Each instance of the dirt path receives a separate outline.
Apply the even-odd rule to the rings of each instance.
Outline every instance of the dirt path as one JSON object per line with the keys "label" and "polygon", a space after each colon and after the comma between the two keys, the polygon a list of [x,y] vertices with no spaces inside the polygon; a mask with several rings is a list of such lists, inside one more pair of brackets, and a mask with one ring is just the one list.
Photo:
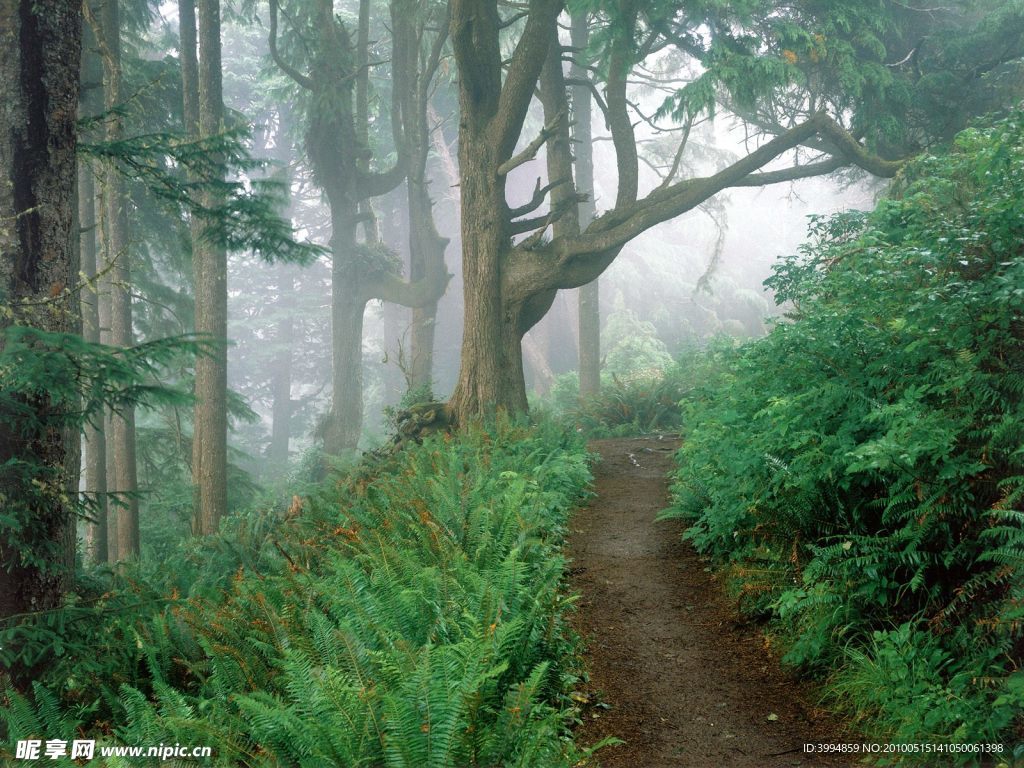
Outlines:
{"label": "dirt path", "polygon": [[580,744],[591,744],[609,734],[627,741],[599,752],[601,768],[651,768],[692,766],[702,768],[772,768],[784,766],[837,766],[851,763],[803,753],[804,742],[842,741],[836,724],[809,703],[803,687],[780,668],[755,628],[742,627],[733,603],[690,546],[681,542],[679,523],[654,523],[655,514],[668,505],[667,477],[677,443],[668,439],[646,438],[596,441],[591,448],[604,457],[595,468],[597,497],[575,517],[570,542],[574,588],[582,594],[576,625],[587,641],[591,680],[587,690],[611,708],[587,708],[577,739]]}

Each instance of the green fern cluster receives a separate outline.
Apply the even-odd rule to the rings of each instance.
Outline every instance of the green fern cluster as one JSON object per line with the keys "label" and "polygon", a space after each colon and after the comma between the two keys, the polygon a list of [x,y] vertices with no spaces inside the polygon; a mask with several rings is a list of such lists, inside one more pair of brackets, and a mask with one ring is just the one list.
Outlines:
{"label": "green fern cluster", "polygon": [[44,731],[50,739],[80,729],[119,744],[188,744],[213,746],[216,766],[555,766],[572,764],[578,757],[566,732],[573,708],[568,694],[575,679],[574,643],[565,616],[572,602],[564,594],[562,544],[567,517],[589,480],[585,451],[552,427],[525,428],[502,422],[493,428],[431,438],[404,451],[371,474],[335,484],[293,506],[291,518],[258,541],[244,541],[234,562],[223,552],[219,579],[193,578],[190,596],[131,624],[144,673],[116,688],[116,702],[103,702],[112,722],[70,715],[42,688],[31,697],[9,693],[8,742]]}
{"label": "green fern cluster", "polygon": [[577,373],[566,374],[558,378],[548,400],[537,404],[541,409],[548,407],[563,422],[590,437],[620,436],[679,430],[681,422],[680,402],[701,380],[702,357],[694,351],[663,370],[654,368],[620,376],[613,374],[602,377],[601,392],[580,400]]}
{"label": "green fern cluster", "polygon": [[686,399],[684,420],[691,425],[682,450],[672,515],[692,520],[688,535],[700,549],[730,562],[751,609],[773,615],[789,639],[789,660],[831,676],[833,693],[881,735],[904,741],[1024,741],[1024,612],[1024,250],[1024,111],[963,131],[948,152],[925,158],[908,169],[895,194],[870,214],[851,213],[815,222],[812,242],[801,256],[783,261],[769,283],[792,309],[767,338],[735,351],[723,348],[709,352],[706,384]]}

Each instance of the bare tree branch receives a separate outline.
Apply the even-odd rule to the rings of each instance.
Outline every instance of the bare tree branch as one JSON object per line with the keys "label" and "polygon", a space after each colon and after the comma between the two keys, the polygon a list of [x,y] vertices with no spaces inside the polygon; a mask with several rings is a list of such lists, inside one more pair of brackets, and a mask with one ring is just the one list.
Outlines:
{"label": "bare tree branch", "polygon": [[565,112],[560,112],[555,118],[544,126],[537,137],[527,145],[525,149],[500,165],[497,170],[498,176],[505,176],[516,168],[535,158],[537,153],[542,145],[555,134],[559,124],[566,116]]}
{"label": "bare tree branch", "polygon": [[659,188],[667,187],[671,183],[678,171],[689,137],[694,121],[694,116],[690,114],[685,123],[685,129],[674,157],[673,162],[668,172],[665,176]]}
{"label": "bare tree branch", "polygon": [[268,38],[269,49],[272,58],[285,74],[303,88],[312,89],[313,85],[311,78],[303,74],[289,64],[280,53],[277,46],[278,6],[277,0],[269,0],[270,12],[270,26]]}
{"label": "bare tree branch", "polygon": [[[684,180],[668,187],[656,189],[639,201],[619,206],[594,221],[583,234],[576,238],[556,238],[551,245],[561,262],[617,249],[639,234],[657,224],[675,217],[695,207],[715,194],[730,186],[748,186],[745,179],[775,158],[800,145],[816,134],[823,135],[842,149],[845,160],[881,177],[893,177],[902,166],[903,162],[883,160],[871,154],[825,113],[818,114],[773,139],[721,171],[709,177]],[[767,172],[759,177],[762,182],[766,179],[781,181],[811,175],[806,166],[800,171]],[[838,168],[827,162],[818,166],[818,171]]]}
{"label": "bare tree branch", "polygon": [[538,177],[534,191],[530,201],[524,205],[510,210],[509,214],[510,220],[531,213],[541,206],[545,199],[546,195],[556,187],[570,182],[571,178],[561,178],[542,187],[540,178]]}
{"label": "bare tree branch", "polygon": [[448,283],[453,276],[445,270],[439,270],[436,274],[423,276],[420,280],[407,281],[400,275],[387,272],[378,272],[366,280],[366,295],[372,299],[377,299],[393,303],[409,308],[419,308],[424,307],[439,299],[444,293]]}
{"label": "bare tree branch", "polygon": [[499,158],[511,156],[522,127],[539,76],[545,60],[550,40],[550,33],[562,8],[562,0],[529,0],[529,15],[523,32],[515,48],[505,80],[501,87],[493,128]]}
{"label": "bare tree branch", "polygon": [[732,184],[731,187],[756,187],[825,175],[850,165],[851,161],[841,157],[833,157],[826,160],[774,171],[751,174],[743,179]]}
{"label": "bare tree branch", "polygon": [[629,115],[626,91],[633,44],[633,37],[628,31],[633,29],[637,11],[630,0],[619,0],[619,11],[623,17],[620,22],[626,31],[615,34],[612,41],[609,57],[606,92],[608,109],[606,117],[615,150],[618,179],[616,206],[625,205],[635,202],[638,194],[639,166],[635,135]]}

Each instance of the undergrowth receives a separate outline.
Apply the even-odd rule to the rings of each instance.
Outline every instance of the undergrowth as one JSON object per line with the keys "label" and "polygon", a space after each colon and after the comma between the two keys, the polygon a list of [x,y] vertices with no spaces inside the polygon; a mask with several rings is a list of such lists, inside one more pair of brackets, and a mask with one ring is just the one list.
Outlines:
{"label": "undergrowth", "polygon": [[560,421],[590,438],[601,438],[678,431],[681,424],[680,400],[696,385],[690,363],[698,357],[692,354],[663,369],[636,370],[630,374],[603,376],[599,393],[580,399],[578,377],[575,373],[559,377],[547,402],[538,403],[541,408],[548,407]]}
{"label": "undergrowth", "polygon": [[[34,685],[6,686],[0,760],[17,740],[95,738],[102,744],[212,746],[214,757],[201,764],[224,766],[569,766],[581,759],[567,731],[575,712],[569,695],[577,677],[575,639],[566,622],[572,601],[564,592],[562,544],[568,515],[590,480],[585,451],[555,427],[501,423],[490,429],[429,438],[353,479],[330,483],[308,498],[295,499],[286,517],[262,515],[236,518],[222,536],[190,544],[165,563],[110,575],[63,610],[0,629],[0,661],[36,669]],[[107,766],[140,765],[139,759],[108,758]],[[38,761],[48,765],[72,764],[66,759]]]}
{"label": "undergrowth", "polygon": [[[947,153],[926,157],[907,169],[898,193],[869,214],[850,213],[814,222],[812,241],[802,255],[782,262],[769,282],[791,311],[767,337],[736,350],[718,349],[707,353],[705,382],[684,401],[685,434],[670,516],[689,520],[688,536],[698,548],[728,566],[736,580],[744,609],[771,619],[788,661],[827,679],[828,697],[880,742],[1006,745],[999,759],[1020,761],[1024,745],[1024,362],[1024,112],[964,131]],[[973,764],[981,759],[976,753],[942,754],[941,764]],[[936,765],[935,755],[900,758]]]}

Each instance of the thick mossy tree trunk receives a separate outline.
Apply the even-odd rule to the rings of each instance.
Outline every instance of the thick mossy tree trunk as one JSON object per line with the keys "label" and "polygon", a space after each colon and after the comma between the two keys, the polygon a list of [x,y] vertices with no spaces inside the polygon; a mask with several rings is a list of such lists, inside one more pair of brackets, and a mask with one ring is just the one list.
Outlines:
{"label": "thick mossy tree trunk", "polygon": [[368,298],[360,287],[356,236],[360,201],[359,180],[368,176],[359,169],[366,158],[367,149],[359,140],[355,127],[354,94],[358,70],[352,43],[347,28],[336,18],[330,0],[318,0],[314,20],[315,43],[309,75],[291,67],[277,48],[278,3],[270,0],[270,52],[278,66],[301,87],[311,92],[305,147],[318,184],[324,191],[331,213],[332,298],[331,303],[332,335],[332,403],[322,428],[325,452],[334,455],[349,454],[355,450],[362,427],[361,355],[363,314]]}
{"label": "thick mossy tree trunk", "polygon": [[[527,409],[521,347],[522,336],[548,311],[557,292],[590,284],[612,263],[626,243],[656,225],[690,211],[723,190],[735,186],[758,186],[814,176],[853,163],[879,176],[893,176],[903,163],[876,158],[825,111],[798,120],[735,162],[707,177],[677,179],[678,162],[659,186],[638,200],[638,154],[627,87],[632,68],[661,46],[656,34],[640,48],[636,45],[643,7],[630,0],[617,1],[606,45],[605,96],[601,103],[616,155],[617,187],[615,207],[581,227],[580,195],[573,180],[568,91],[557,23],[562,4],[559,0],[529,0],[520,34],[510,58],[499,43],[500,19],[497,0],[451,0],[450,32],[459,75],[461,199],[465,326],[459,379],[450,403],[455,421],[464,422],[498,409],[521,411]],[[510,209],[505,199],[505,179],[511,171],[533,158],[546,144],[547,180],[526,205]],[[831,159],[769,172],[759,170],[783,154],[809,142],[835,155]],[[531,100],[539,91],[546,122],[540,134],[514,155]]]}
{"label": "thick mossy tree trunk", "polygon": [[[443,293],[447,275],[430,274],[425,280],[407,281],[390,271],[376,250],[376,231],[367,202],[396,188],[407,175],[409,158],[404,139],[405,127],[397,97],[391,111],[398,156],[394,167],[380,173],[370,170],[371,153],[366,141],[366,82],[359,62],[367,62],[368,0],[361,3],[359,36],[355,48],[348,28],[336,17],[331,0],[317,0],[313,17],[314,28],[303,31],[309,41],[310,60],[308,74],[292,66],[277,47],[278,1],[270,0],[269,52],[281,70],[310,94],[305,148],[317,182],[324,192],[332,215],[332,405],[321,430],[328,455],[348,455],[356,450],[363,424],[362,349],[363,313],[369,300],[380,299],[412,307],[424,307]],[[396,62],[405,57],[417,62],[416,51],[403,49],[395,40]],[[407,69],[395,64],[396,94]],[[359,222],[366,224],[364,242],[360,243],[357,234]],[[435,69],[441,50],[437,45],[437,54],[430,57]]]}
{"label": "thick mossy tree trunk", "polygon": [[[79,267],[73,242],[76,199],[76,122],[79,87],[81,4],[65,0],[0,0],[0,261],[0,334],[14,323],[48,331],[71,332],[79,330],[79,313],[75,291]],[[51,415],[43,381],[42,392],[29,398],[12,393],[15,403],[0,395],[0,510],[23,517],[19,530],[5,530],[0,537],[0,618],[57,607],[72,575],[74,520],[66,495],[68,458],[80,436],[68,430],[45,426]],[[20,486],[26,479],[17,467],[38,466],[46,487],[27,500]],[[24,419],[17,410],[25,406],[44,423],[43,429],[23,431]]]}
{"label": "thick mossy tree trunk", "polygon": [[517,320],[512,314],[516,309],[505,305],[502,287],[502,262],[508,242],[503,215],[506,209],[504,179],[493,173],[500,163],[497,147],[485,125],[480,125],[472,112],[464,112],[460,126],[459,163],[461,171],[461,228],[463,245],[464,327],[459,378],[451,399],[451,408],[461,421],[470,416],[483,415],[493,408],[502,408],[513,413],[527,410],[527,401],[522,359],[522,335]]}
{"label": "thick mossy tree trunk", "polygon": [[332,402],[323,431],[325,451],[332,455],[346,455],[355,451],[361,435],[363,418],[362,357],[363,319],[368,298],[362,288],[356,262],[356,205],[338,215],[340,205],[332,204],[332,290],[331,313],[332,363]]}
{"label": "thick mossy tree trunk", "polygon": [[512,157],[546,54],[560,5],[550,0],[535,0],[530,3],[530,14],[503,84],[499,34],[502,23],[494,0],[452,0],[450,33],[459,69],[460,132],[459,137],[460,195],[464,298],[464,330],[459,377],[449,405],[456,419],[462,422],[498,409],[519,413],[527,408],[522,356],[522,336],[550,305],[554,292],[540,300],[547,303],[540,312],[509,295],[505,271],[511,247],[510,211],[505,198],[505,180],[508,172],[518,164]]}

